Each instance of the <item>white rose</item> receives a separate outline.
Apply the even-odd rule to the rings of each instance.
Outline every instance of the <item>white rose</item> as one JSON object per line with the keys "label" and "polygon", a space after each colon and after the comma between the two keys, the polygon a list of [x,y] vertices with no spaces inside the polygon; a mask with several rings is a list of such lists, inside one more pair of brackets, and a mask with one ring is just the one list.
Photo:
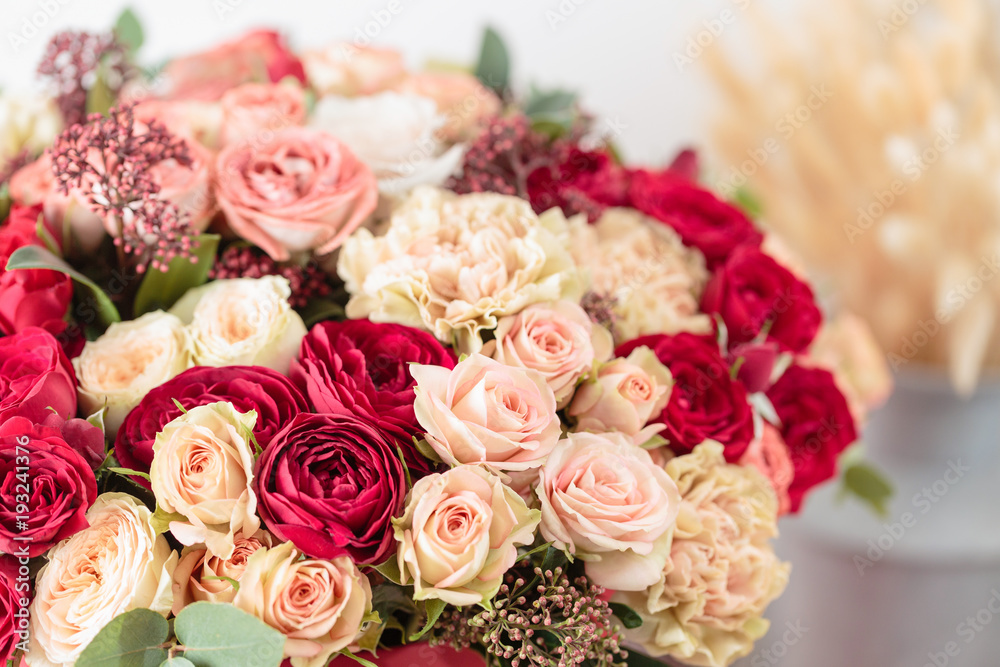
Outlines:
{"label": "white rose", "polygon": [[30,608],[30,641],[26,661],[33,667],[68,667],[74,664],[83,650],[105,625],[118,615],[137,608],[147,608],[166,616],[172,606],[172,574],[178,560],[177,554],[171,550],[164,536],[156,534],[150,524],[151,512],[134,498],[122,493],[105,493],[98,498],[87,514],[89,527],[54,546],[48,554],[48,563],[38,572],[34,599]]}
{"label": "white rose", "polygon": [[82,411],[88,415],[107,405],[104,418],[105,428],[109,434],[115,434],[126,416],[149,391],[193,366],[190,339],[182,321],[174,315],[157,310],[130,321],[114,323],[98,339],[86,343],[80,355],[73,362],[79,386],[78,393]]}
{"label": "white rose", "polygon": [[0,168],[4,167],[8,161],[15,158],[23,151],[35,155],[51,145],[61,129],[62,124],[58,110],[51,99],[40,97],[0,95]]}
{"label": "white rose", "polygon": [[189,325],[195,363],[202,366],[255,365],[268,367],[286,375],[291,361],[296,356],[302,339],[306,333],[306,327],[300,316],[290,306],[288,300],[291,294],[288,280],[283,277],[267,276],[260,278],[218,280],[188,291],[170,310]]}

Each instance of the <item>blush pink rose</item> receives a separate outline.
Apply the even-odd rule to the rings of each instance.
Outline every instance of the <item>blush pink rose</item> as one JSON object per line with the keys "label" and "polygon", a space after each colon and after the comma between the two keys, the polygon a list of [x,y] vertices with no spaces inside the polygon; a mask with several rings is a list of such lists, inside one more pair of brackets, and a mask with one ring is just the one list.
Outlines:
{"label": "blush pink rose", "polygon": [[498,115],[501,109],[500,100],[494,93],[481,84],[475,76],[465,72],[422,72],[410,74],[397,83],[394,89],[400,92],[413,94],[432,99],[436,103],[439,113],[446,118],[445,123],[439,131],[439,135],[443,140],[453,142],[470,140],[478,134],[488,119]]}
{"label": "blush pink rose", "polygon": [[222,116],[221,141],[224,146],[242,140],[259,143],[265,137],[269,137],[275,131],[286,127],[302,125],[306,117],[304,93],[302,89],[295,85],[247,83],[226,92],[221,99]]}
{"label": "blush pink rose", "polygon": [[428,443],[443,461],[451,465],[483,463],[497,470],[523,470],[540,466],[556,445],[561,432],[554,394],[541,375],[535,371],[510,367],[477,353],[458,363],[453,370],[438,366],[412,364],[409,369],[416,381],[414,410],[418,422],[425,430]]}
{"label": "blush pink rose", "polygon": [[358,160],[346,146],[328,134],[310,129],[294,127],[278,131],[269,142],[259,146],[237,144],[228,146],[221,151],[216,162],[216,196],[230,226],[244,239],[260,247],[275,260],[287,261],[293,252],[313,250],[319,254],[328,253],[337,248],[364,220],[375,208],[378,196],[376,180],[370,169]]}
{"label": "blush pink rose", "polygon": [[133,110],[136,121],[148,124],[152,119],[160,122],[170,131],[176,134],[192,138],[204,146],[213,150],[217,149],[223,118],[221,103],[186,99],[168,100],[150,98],[138,102]]}
{"label": "blush pink rose", "polygon": [[[215,154],[193,139],[178,135],[185,144],[192,164],[185,166],[172,159],[159,162],[151,168],[150,172],[154,180],[160,187],[159,197],[171,201],[187,219],[191,226],[198,232],[205,231],[218,209],[212,189],[212,172]],[[109,233],[115,234],[117,230],[109,229]]]}
{"label": "blush pink rose", "polygon": [[739,461],[739,465],[755,468],[771,483],[778,500],[778,516],[786,514],[792,509],[789,490],[795,471],[788,447],[782,438],[780,431],[769,424],[765,423],[761,435],[753,440]]}
{"label": "blush pink rose", "polygon": [[331,44],[323,49],[306,51],[301,57],[310,86],[323,95],[339,95],[346,96],[371,95],[388,89],[405,76],[405,66],[401,54],[395,50],[360,46],[345,42]]}

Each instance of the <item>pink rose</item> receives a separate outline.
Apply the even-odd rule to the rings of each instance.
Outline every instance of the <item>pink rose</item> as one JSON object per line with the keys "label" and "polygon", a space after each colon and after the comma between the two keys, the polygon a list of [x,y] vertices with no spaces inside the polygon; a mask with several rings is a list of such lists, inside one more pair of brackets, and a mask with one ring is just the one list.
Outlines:
{"label": "pink rose", "polygon": [[396,84],[394,89],[400,92],[413,94],[432,99],[436,103],[438,110],[446,119],[444,126],[438,131],[443,140],[454,142],[470,140],[476,136],[489,118],[497,116],[501,109],[501,103],[495,94],[480,83],[477,78],[467,72],[423,72],[410,74]]}
{"label": "pink rose", "polygon": [[558,409],[566,406],[572,396],[578,380],[591,370],[595,361],[604,361],[610,357],[613,349],[613,340],[609,331],[592,322],[586,312],[575,303],[568,300],[530,306],[517,314],[500,319],[494,334],[495,338],[484,345],[482,353],[508,366],[532,369],[540,373],[554,392]]}
{"label": "pink rose", "polygon": [[[183,166],[172,159],[159,162],[151,168],[151,173],[154,180],[160,187],[159,197],[170,201],[177,206],[182,215],[187,216],[188,221],[194,229],[200,232],[207,228],[217,210],[217,206],[211,185],[214,154],[196,141],[187,137],[180,136],[187,148],[191,161],[191,165]],[[117,234],[117,230],[108,229],[109,233]]]}
{"label": "pink rose", "polygon": [[261,530],[248,537],[238,532],[235,538],[235,548],[230,557],[225,559],[211,553],[203,546],[185,547],[173,575],[173,611],[174,615],[191,603],[200,601],[217,602],[232,602],[237,590],[227,578],[239,583],[251,555],[261,548],[271,548],[275,543],[273,536],[266,531]]}
{"label": "pink rose", "polygon": [[425,429],[428,443],[443,461],[451,465],[483,463],[498,470],[521,470],[539,467],[556,445],[561,432],[554,394],[540,374],[535,371],[513,368],[477,353],[458,363],[453,370],[438,366],[411,364],[410,371],[416,381],[414,409],[418,423]]}
{"label": "pink rose", "polygon": [[780,431],[772,425],[765,423],[761,435],[753,440],[739,461],[739,465],[755,468],[771,483],[778,500],[778,516],[786,514],[791,510],[791,503],[789,489],[795,473],[788,447],[782,438]]}
{"label": "pink rose", "polygon": [[230,226],[244,239],[259,246],[276,261],[288,260],[292,252],[312,250],[324,254],[336,249],[364,220],[374,210],[378,198],[376,180],[370,169],[362,163],[338,140],[323,132],[295,127],[277,131],[272,140],[261,146],[238,144],[225,147],[217,158],[216,196]]}
{"label": "pink rose", "polygon": [[192,138],[204,146],[213,150],[217,149],[223,120],[222,107],[220,103],[185,99],[177,100],[146,99],[136,104],[133,110],[136,121],[148,124],[149,120],[156,120],[163,124],[172,133]]}
{"label": "pink rose", "polygon": [[536,492],[541,504],[541,534],[556,547],[575,555],[595,557],[586,561],[587,575],[597,584],[615,590],[641,590],[652,584],[660,577],[669,554],[669,532],[677,517],[680,501],[677,485],[662,468],[655,465],[649,454],[622,434],[569,433],[540,469]]}
{"label": "pink rose", "polygon": [[306,117],[304,94],[301,88],[295,85],[247,83],[226,92],[221,99],[221,105],[223,117],[221,129],[221,143],[226,145],[246,139],[252,143],[262,137],[268,137],[276,130],[291,126],[302,125]]}
{"label": "pink rose", "polygon": [[597,432],[618,431],[630,436],[637,436],[642,432],[642,440],[647,440],[656,432],[662,429],[662,425],[649,432],[642,431],[647,423],[659,415],[668,402],[673,382],[671,373],[648,347],[641,346],[634,349],[627,358],[617,358],[599,367],[596,378],[583,384],[579,387],[566,414],[577,419],[576,430]]}
{"label": "pink rose", "polygon": [[369,95],[386,90],[405,76],[405,68],[401,54],[394,50],[371,47],[362,47],[344,42],[332,44],[323,49],[306,51],[301,57],[310,86],[323,95],[341,95],[346,96]]}

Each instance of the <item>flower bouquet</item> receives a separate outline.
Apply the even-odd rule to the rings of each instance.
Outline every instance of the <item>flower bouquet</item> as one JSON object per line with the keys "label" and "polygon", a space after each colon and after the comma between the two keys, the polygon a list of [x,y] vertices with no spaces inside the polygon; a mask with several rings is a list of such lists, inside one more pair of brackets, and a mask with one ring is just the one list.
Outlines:
{"label": "flower bouquet", "polygon": [[665,170],[636,169],[620,163],[609,138],[565,91],[538,91],[519,98],[508,85],[509,58],[498,36],[488,30],[476,70],[407,71],[397,53],[347,43],[295,54],[275,32],[259,31],[151,72],[136,65],[142,30],[128,11],[110,34],[60,33],[37,71],[51,86],[51,99],[5,102],[18,142],[4,157],[0,292],[0,551],[0,658],[30,666],[347,664],[638,665],[664,655],[691,665],[726,665],[749,652],[768,627],[763,610],[783,591],[790,569],[771,550],[778,515],[797,512],[810,488],[833,477],[875,391],[854,381],[856,339],[828,326],[800,269],[741,209],[698,186],[695,154],[684,152]]}

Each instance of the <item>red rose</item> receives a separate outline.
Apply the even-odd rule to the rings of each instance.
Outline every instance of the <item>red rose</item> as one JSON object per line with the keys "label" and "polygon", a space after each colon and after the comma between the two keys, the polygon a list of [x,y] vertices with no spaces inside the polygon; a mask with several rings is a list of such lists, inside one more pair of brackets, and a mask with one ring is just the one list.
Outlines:
{"label": "red rose", "polygon": [[[257,416],[254,434],[261,447],[266,447],[275,434],[296,415],[308,409],[305,399],[296,387],[284,376],[269,368],[253,366],[228,366],[224,367],[194,367],[150,391],[135,408],[130,411],[118,431],[115,443],[115,456],[123,467],[148,473],[153,456],[153,441],[163,426],[182,413],[174,402],[175,398],[185,409],[220,401],[230,401],[240,413],[255,409]],[[135,477],[135,481],[149,489],[149,482]]]}
{"label": "red rose", "polygon": [[23,416],[36,423],[42,423],[53,411],[64,419],[75,417],[77,406],[76,378],[71,364],[54,337],[43,329],[32,327],[12,336],[0,338],[0,424],[13,416]]}
{"label": "red rose", "polygon": [[780,350],[777,343],[766,341],[759,343],[747,343],[731,346],[727,360],[731,366],[739,364],[736,377],[742,383],[749,393],[762,392],[767,390],[771,385],[771,377],[780,354]]}
{"label": "red rose", "polygon": [[86,512],[99,493],[91,466],[63,438],[59,430],[37,425],[22,417],[13,417],[0,425],[0,552],[19,553],[22,547],[26,548],[30,558],[42,554],[54,544],[87,527]]}
{"label": "red rose", "polygon": [[405,475],[395,444],[371,421],[346,411],[342,414],[300,414],[275,436],[258,461],[255,481],[259,513],[268,529],[281,539],[290,541],[309,556],[328,559],[347,554],[358,564],[381,563],[396,552],[396,546],[391,519],[401,513],[406,489]]}
{"label": "red rose", "polygon": [[857,439],[856,426],[845,398],[837,388],[832,374],[825,370],[792,365],[778,380],[767,393],[781,423],[781,435],[788,448],[794,469],[794,476],[789,491],[792,512],[797,512],[807,491],[816,485],[835,476],[838,455]]}
{"label": "red rose", "polygon": [[740,209],[719,199],[712,193],[687,180],[682,173],[669,170],[654,172],[646,170],[632,171],[629,192],[632,207],[669,225],[678,233],[685,245],[696,247],[704,254],[708,268],[713,269],[724,261],[738,246],[747,245],[758,248],[764,238],[750,220]]}
{"label": "red rose", "polygon": [[722,357],[713,338],[686,333],[674,335],[651,335],[627,341],[616,350],[616,356],[623,357],[639,346],[648,346],[672,373],[675,382],[667,405],[657,420],[667,426],[661,433],[673,451],[679,454],[687,453],[706,439],[718,441],[724,446],[726,459],[731,462],[737,461],[747,448],[753,436],[752,411],[747,399],[747,391],[741,383],[731,379],[729,366]]}
{"label": "red rose", "polygon": [[[30,582],[26,566],[21,566],[13,556],[0,555],[0,664],[6,665],[14,653],[17,645],[28,638],[27,609],[31,599]],[[25,567],[23,576],[19,571],[20,567]],[[22,628],[21,622],[26,623]]]}
{"label": "red rose", "polygon": [[45,269],[22,269],[7,271],[5,268],[10,257],[17,249],[29,245],[43,245],[36,235],[36,225],[42,206],[27,207],[15,205],[11,210],[7,223],[0,230],[0,330],[7,334],[15,333],[31,326],[41,327],[53,334],[60,334],[66,327],[65,317],[73,294],[72,279],[61,272]]}
{"label": "red rose", "polygon": [[615,162],[607,152],[587,152],[573,147],[562,162],[534,170],[527,179],[527,193],[532,206],[538,214],[554,207],[560,207],[567,216],[585,212],[592,223],[609,206],[625,206],[628,202],[627,192],[628,184],[626,171]]}
{"label": "red rose", "polygon": [[[446,645],[431,646],[428,642],[419,642],[403,646],[379,649],[378,662],[379,667],[414,667],[418,665],[425,665],[437,667],[486,667],[487,663],[482,655],[471,649],[464,649],[460,651]],[[341,655],[334,658],[328,667],[356,667],[357,662],[349,657]],[[360,657],[367,657],[363,653]]]}
{"label": "red rose", "polygon": [[340,322],[323,322],[313,327],[302,342],[299,359],[292,363],[289,376],[303,390],[315,412],[343,412],[341,406],[351,412],[366,414],[395,436],[404,452],[407,465],[415,475],[423,475],[435,469],[435,464],[414,449],[411,437],[423,435],[414,413],[414,380],[409,371],[409,363],[438,365],[451,369],[455,364],[454,356],[431,335],[423,331],[397,324],[375,323],[365,320],[348,320]]}
{"label": "red rose", "polygon": [[725,263],[718,268],[706,287],[702,297],[702,311],[709,313],[719,313],[727,328],[730,345],[752,341],[767,326],[767,338],[778,342],[785,351],[800,352],[806,349],[815,337],[822,320],[822,315],[816,304],[811,288],[772,258],[756,248],[742,247],[735,250]]}

